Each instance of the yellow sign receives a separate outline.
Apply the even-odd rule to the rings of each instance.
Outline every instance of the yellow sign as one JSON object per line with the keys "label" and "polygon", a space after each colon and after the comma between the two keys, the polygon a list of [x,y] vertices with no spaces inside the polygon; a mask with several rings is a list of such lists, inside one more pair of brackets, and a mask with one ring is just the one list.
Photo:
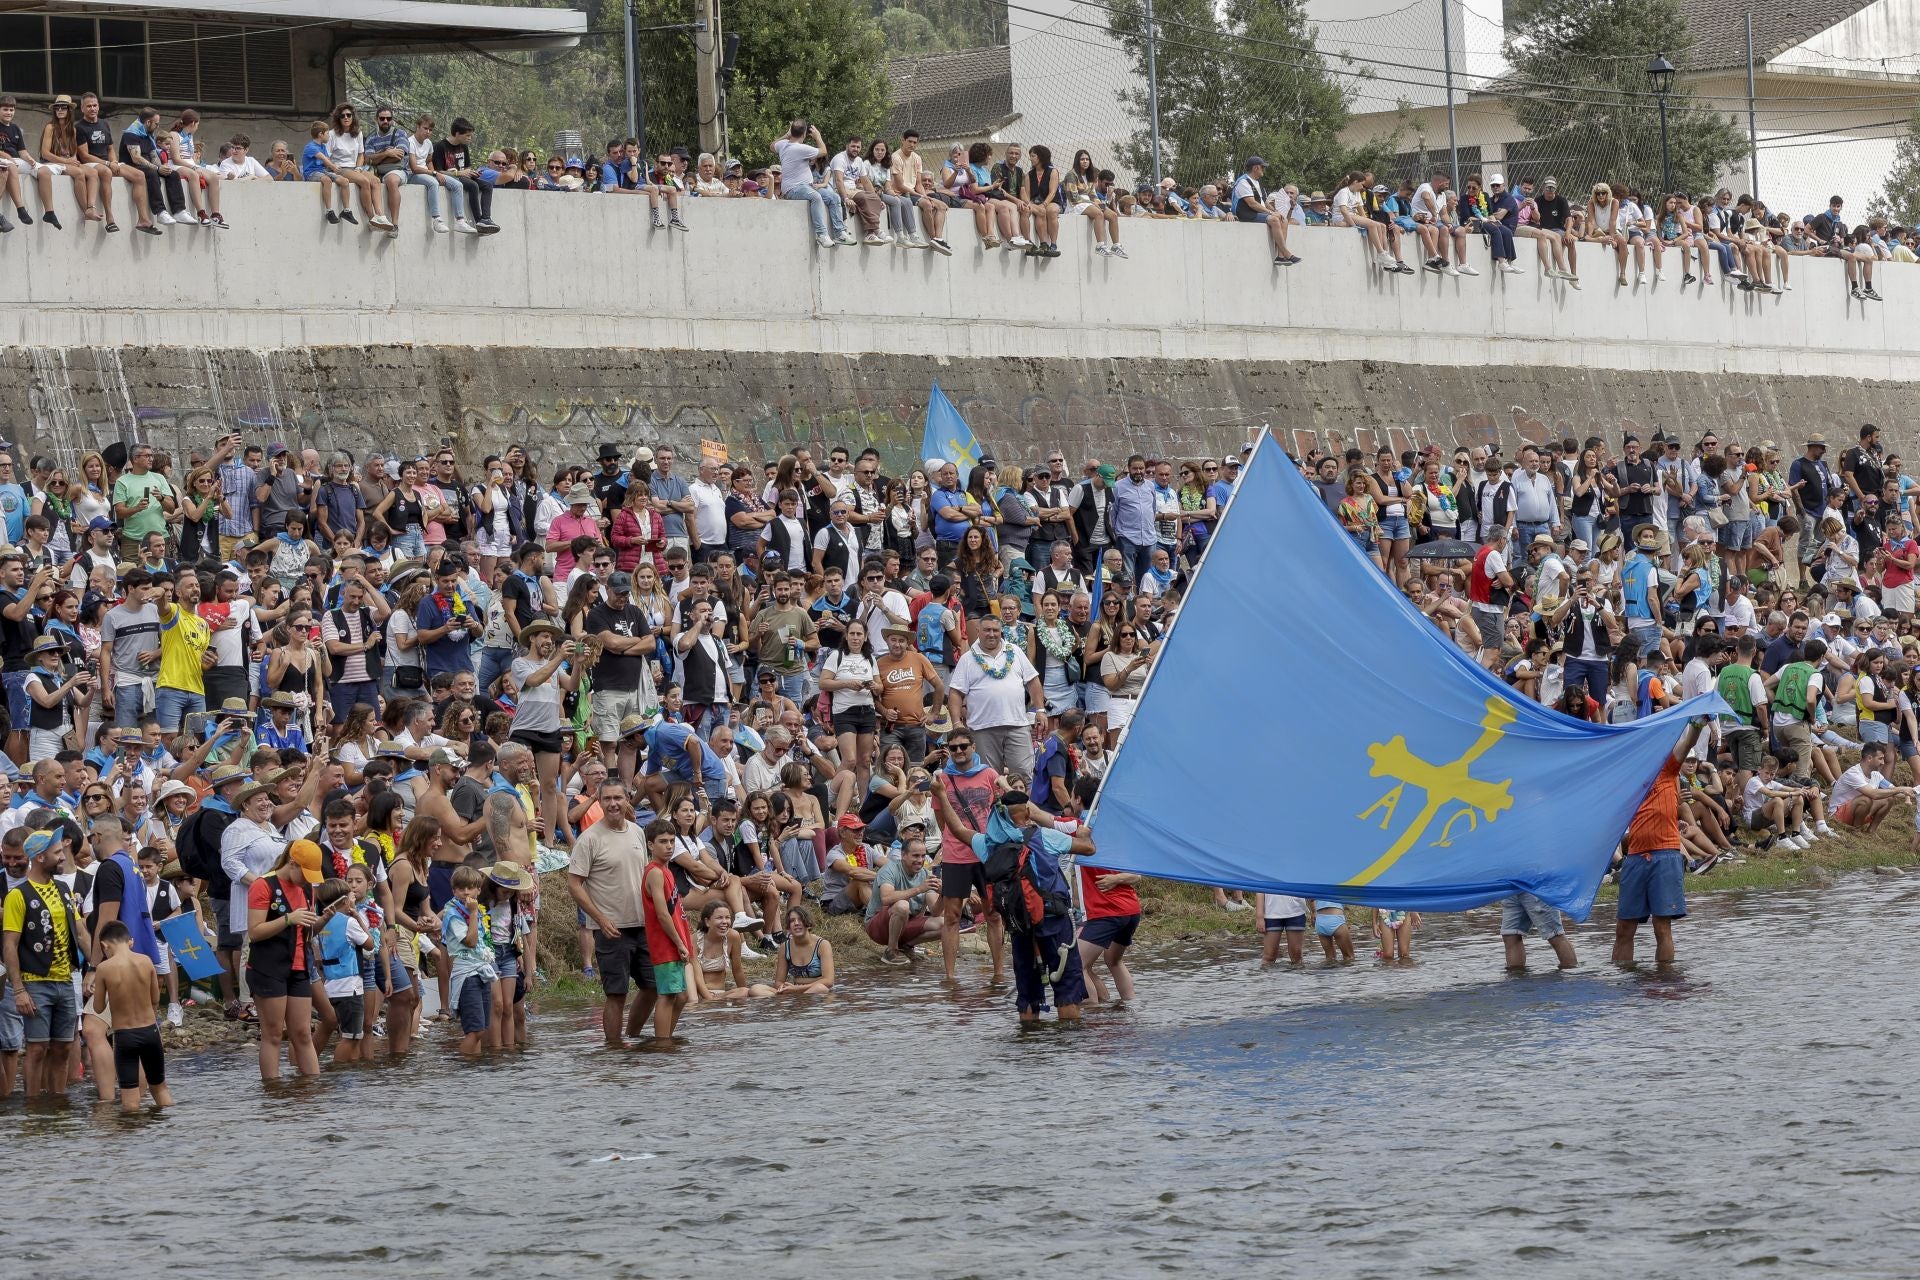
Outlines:
{"label": "yellow sign", "polygon": [[1517,718],[1511,706],[1499,697],[1488,697],[1479,736],[1458,759],[1438,765],[1413,755],[1402,736],[1367,747],[1373,763],[1369,776],[1393,779],[1397,785],[1358,818],[1365,820],[1381,812],[1380,828],[1388,829],[1408,783],[1423,789],[1425,804],[1382,857],[1346,883],[1356,887],[1372,883],[1418,843],[1444,806],[1458,802],[1461,806],[1443,826],[1434,846],[1450,846],[1454,824],[1465,817],[1469,831],[1477,829],[1482,815],[1489,823],[1512,805],[1510,778],[1495,782],[1472,778],[1469,768],[1504,736],[1505,728]]}
{"label": "yellow sign", "polygon": [[725,442],[702,439],[699,444],[703,461],[718,464],[724,464],[729,462],[729,449]]}

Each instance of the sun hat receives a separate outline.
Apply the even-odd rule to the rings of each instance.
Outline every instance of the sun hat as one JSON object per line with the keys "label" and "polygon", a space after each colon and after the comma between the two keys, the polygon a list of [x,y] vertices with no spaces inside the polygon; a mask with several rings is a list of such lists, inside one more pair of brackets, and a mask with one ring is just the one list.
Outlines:
{"label": "sun hat", "polygon": [[557,638],[565,638],[566,632],[550,619],[540,618],[522,627],[519,633],[519,641],[523,647],[529,645],[532,638],[540,634],[550,634]]}
{"label": "sun hat", "polygon": [[655,458],[655,453],[650,447],[640,446],[633,454],[633,461],[651,463]]}
{"label": "sun hat", "polygon": [[567,501],[568,506],[581,505],[590,505],[594,500],[591,487],[584,484],[578,484],[569,489]]}
{"label": "sun hat", "polygon": [[534,877],[525,867],[515,863],[502,861],[494,864],[486,872],[488,879],[498,886],[514,892],[531,890],[537,882]]}
{"label": "sun hat", "polygon": [[175,796],[183,794],[191,796],[195,794],[194,788],[182,780],[176,779],[168,779],[158,788],[152,799],[152,804],[156,809]]}

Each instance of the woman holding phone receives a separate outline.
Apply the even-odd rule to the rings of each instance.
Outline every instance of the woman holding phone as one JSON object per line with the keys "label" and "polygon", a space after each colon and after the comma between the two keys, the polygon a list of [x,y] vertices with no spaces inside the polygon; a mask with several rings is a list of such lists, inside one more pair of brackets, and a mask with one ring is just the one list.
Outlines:
{"label": "woman holding phone", "polygon": [[537,619],[521,629],[519,640],[527,652],[510,666],[509,678],[516,691],[517,702],[510,739],[528,748],[534,755],[539,783],[539,811],[545,820],[549,840],[561,827],[561,800],[557,780],[567,721],[562,708],[563,696],[576,688],[585,671],[587,646],[578,640],[566,639],[558,626],[547,619]]}

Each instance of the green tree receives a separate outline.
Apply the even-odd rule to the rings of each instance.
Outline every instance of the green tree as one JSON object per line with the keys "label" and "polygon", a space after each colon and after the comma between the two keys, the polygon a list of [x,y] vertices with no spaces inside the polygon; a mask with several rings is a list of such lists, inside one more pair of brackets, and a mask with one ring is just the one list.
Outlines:
{"label": "green tree", "polygon": [[[1267,159],[1269,180],[1297,181],[1303,186],[1328,187],[1347,169],[1384,169],[1396,143],[1390,135],[1354,147],[1339,137],[1351,118],[1349,95],[1314,48],[1317,29],[1307,21],[1302,0],[1228,0],[1217,8],[1212,0],[1154,0],[1162,172],[1193,185],[1231,173],[1251,154]],[[1124,161],[1141,177],[1153,173],[1145,14],[1143,0],[1115,0],[1109,19],[1110,31],[1132,58],[1142,84],[1121,94],[1140,125],[1124,149]]]}
{"label": "green tree", "polygon": [[1008,39],[1006,7],[976,0],[870,0],[870,10],[885,32],[888,56],[908,56],[1005,44]]}
{"label": "green tree", "polygon": [[1913,227],[1920,224],[1920,110],[1916,110],[1909,121],[1906,133],[1897,144],[1894,163],[1885,180],[1882,189],[1869,203],[1867,209],[1869,216],[1884,216],[1898,226]]}
{"label": "green tree", "polygon": [[[474,121],[482,146],[519,145],[548,151],[560,131],[579,130],[589,151],[597,154],[606,139],[625,133],[626,104],[623,8],[619,0],[587,0],[588,36],[573,50],[531,54],[457,54],[373,59],[349,63],[349,92],[358,102],[393,102],[406,120],[419,111],[431,112],[443,127],[457,114]],[[831,139],[849,130],[870,131],[883,122],[888,106],[884,37],[867,0],[727,0],[722,12],[725,29],[742,37],[727,109],[734,154],[750,160],[771,160],[768,144],[794,116],[810,119]],[[679,31],[645,31],[637,38],[648,144],[655,149],[699,142],[692,34]],[[689,22],[693,13],[690,0],[636,0],[636,25],[644,29]]]}
{"label": "green tree", "polygon": [[[1650,93],[1645,69],[1655,51],[1684,68],[1692,42],[1679,0],[1591,0],[1571,5],[1552,0],[1531,0],[1508,6],[1505,48],[1510,70],[1501,92],[1530,141],[1521,154],[1562,174],[1562,190],[1577,190],[1594,180],[1621,181],[1655,191],[1662,179],[1659,110]],[[1666,104],[1673,187],[1692,193],[1714,190],[1723,171],[1747,152],[1747,138],[1732,120],[1702,105],[1678,78]]]}

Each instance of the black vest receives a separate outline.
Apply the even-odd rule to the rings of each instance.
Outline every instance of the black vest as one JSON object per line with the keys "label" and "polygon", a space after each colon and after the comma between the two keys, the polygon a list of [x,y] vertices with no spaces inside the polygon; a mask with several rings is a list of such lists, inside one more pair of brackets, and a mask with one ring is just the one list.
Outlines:
{"label": "black vest", "polygon": [[[360,633],[356,639],[348,628],[348,617],[344,608],[336,608],[331,612],[334,626],[340,638],[350,643],[362,643],[377,633],[371,610],[363,605],[356,611],[360,622]],[[358,656],[364,657],[368,681],[378,683],[381,679],[383,667],[382,660],[385,644],[384,640]],[[344,657],[337,659],[337,669],[344,666],[348,658]]]}
{"label": "black vest", "polygon": [[[247,956],[247,966],[284,980],[293,973],[292,964],[295,942],[300,927],[295,926],[264,940],[250,941]],[[270,874],[265,881],[269,888],[269,900],[265,922],[270,922],[288,915],[292,909],[278,874]],[[307,973],[315,968],[311,953],[312,941],[308,938],[306,950]]]}
{"label": "black vest", "polygon": [[[24,920],[18,944],[19,961],[24,976],[44,978],[52,969],[55,934],[52,914],[41,896],[30,883],[23,882],[14,891],[22,895],[25,906]],[[84,962],[78,943],[78,920],[67,891],[55,881],[54,886],[61,899],[70,951],[70,964],[77,973]]]}
{"label": "black vest", "polygon": [[822,572],[837,568],[841,570],[844,580],[851,586],[856,580],[860,564],[860,530],[849,524],[846,537],[830,524],[824,529],[826,544],[822,554]]}
{"label": "black vest", "polygon": [[717,662],[703,641],[719,644],[711,635],[697,639],[681,657],[680,681],[685,702],[702,705],[730,703],[730,691],[726,667],[723,662]]}
{"label": "black vest", "polygon": [[[57,731],[62,727],[65,714],[64,699],[50,706],[44,706],[29,696],[29,727],[36,730]],[[61,674],[37,667],[28,673],[30,677],[37,681],[49,692],[56,691],[64,680]]]}
{"label": "black vest", "polygon": [[[1096,513],[1096,496],[1091,480],[1081,482],[1079,488],[1082,492],[1080,504],[1073,512],[1074,523],[1081,543],[1091,544],[1097,541],[1109,544],[1113,542],[1113,493],[1110,488],[1103,490],[1106,498]],[[1097,524],[1103,535],[1097,540],[1093,535]]]}

